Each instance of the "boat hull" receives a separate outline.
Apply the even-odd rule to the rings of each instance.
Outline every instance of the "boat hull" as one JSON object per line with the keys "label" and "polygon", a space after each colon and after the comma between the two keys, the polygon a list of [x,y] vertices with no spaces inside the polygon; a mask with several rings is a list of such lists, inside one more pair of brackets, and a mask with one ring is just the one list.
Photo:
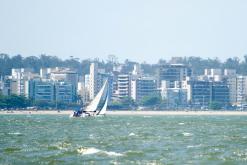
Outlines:
{"label": "boat hull", "polygon": [[75,113],[71,114],[70,117],[71,118],[81,118],[94,117],[102,117],[106,115],[104,114],[97,114],[96,112],[94,113],[89,114],[91,113],[82,113],[78,115],[75,115]]}

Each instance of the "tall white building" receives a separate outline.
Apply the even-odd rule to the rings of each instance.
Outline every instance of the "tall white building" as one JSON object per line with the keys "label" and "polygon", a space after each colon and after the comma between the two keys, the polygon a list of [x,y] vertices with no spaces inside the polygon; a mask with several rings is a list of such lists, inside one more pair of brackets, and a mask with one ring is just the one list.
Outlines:
{"label": "tall white building", "polygon": [[233,105],[235,105],[237,102],[237,79],[236,70],[234,69],[224,69],[224,77],[226,78],[229,89],[229,102]]}
{"label": "tall white building", "polygon": [[237,76],[237,81],[236,85],[237,83],[236,92],[236,99],[237,105],[243,105],[241,104],[246,103],[247,95],[247,76]]}
{"label": "tall white building", "polygon": [[29,69],[24,68],[20,68],[16,69],[14,67],[11,71],[10,93],[13,94],[19,95],[23,95],[27,97],[28,97],[28,94],[29,80],[38,77],[38,75],[31,72],[34,70],[27,68]]}
{"label": "tall white building", "polygon": [[98,76],[98,64],[96,63],[91,63],[90,67],[89,82],[89,97],[91,100],[94,99],[94,98],[96,95],[98,91],[98,82],[97,84]]}
{"label": "tall white building", "polygon": [[227,83],[229,87],[229,100],[231,104],[241,106],[239,105],[246,104],[247,102],[247,76],[239,75],[234,74],[234,71],[231,71],[233,72],[229,75],[228,73],[227,79]]}
{"label": "tall white building", "polygon": [[130,88],[131,82],[131,78],[129,74],[120,74],[119,76],[118,74],[117,85],[117,94],[119,99],[121,99],[125,97],[130,97],[131,95],[131,86]]}
{"label": "tall white building", "polygon": [[[106,80],[108,79],[109,75],[110,74],[105,73],[105,69],[99,68],[97,63],[91,63],[90,68],[90,72],[89,76],[85,76],[85,86],[89,88],[89,98],[90,100],[94,99],[94,98],[97,94],[103,85]],[[89,77],[89,82],[88,80]],[[87,85],[88,84],[90,85]]]}
{"label": "tall white building", "polygon": [[227,83],[229,87],[229,100],[232,105],[233,103],[233,105],[237,103],[237,77],[230,77],[227,79]]}

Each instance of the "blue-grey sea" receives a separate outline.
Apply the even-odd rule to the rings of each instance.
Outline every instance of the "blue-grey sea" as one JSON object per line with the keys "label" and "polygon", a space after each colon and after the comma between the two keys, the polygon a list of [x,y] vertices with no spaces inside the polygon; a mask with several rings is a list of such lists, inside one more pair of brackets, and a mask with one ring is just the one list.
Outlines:
{"label": "blue-grey sea", "polygon": [[0,164],[22,164],[26,165],[31,164],[51,165],[56,164],[69,164],[73,165],[78,164],[247,164],[247,116],[239,116],[109,116],[97,118],[74,118],[72,119],[65,115],[0,115]]}

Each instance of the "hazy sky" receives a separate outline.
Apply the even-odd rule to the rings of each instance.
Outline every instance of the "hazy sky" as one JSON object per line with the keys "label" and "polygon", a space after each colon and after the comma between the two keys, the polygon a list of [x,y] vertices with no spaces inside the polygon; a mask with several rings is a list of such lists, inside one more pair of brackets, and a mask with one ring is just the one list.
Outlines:
{"label": "hazy sky", "polygon": [[169,59],[173,56],[200,56],[205,58],[212,57],[217,57],[223,60],[229,57],[237,56],[242,58],[243,54],[247,54],[247,0],[0,0],[0,52],[12,55],[21,54],[25,56],[44,54],[55,55],[64,59],[70,56],[78,57],[82,59],[99,57],[101,59],[106,59],[109,54],[113,54],[119,57],[120,61],[127,58],[141,62],[156,63],[160,58]]}

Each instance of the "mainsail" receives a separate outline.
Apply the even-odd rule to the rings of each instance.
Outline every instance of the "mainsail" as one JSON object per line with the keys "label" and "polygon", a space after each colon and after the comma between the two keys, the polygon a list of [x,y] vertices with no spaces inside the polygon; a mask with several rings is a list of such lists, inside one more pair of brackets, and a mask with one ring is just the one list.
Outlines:
{"label": "mainsail", "polygon": [[109,96],[107,92],[107,95],[103,108],[99,111],[97,115],[105,115],[107,107],[108,102],[108,98]]}
{"label": "mainsail", "polygon": [[107,84],[107,80],[106,80],[103,86],[99,92],[96,96],[92,101],[90,104],[91,105],[88,105],[84,111],[89,112],[96,112],[97,108],[104,93],[104,92],[108,85]]}

